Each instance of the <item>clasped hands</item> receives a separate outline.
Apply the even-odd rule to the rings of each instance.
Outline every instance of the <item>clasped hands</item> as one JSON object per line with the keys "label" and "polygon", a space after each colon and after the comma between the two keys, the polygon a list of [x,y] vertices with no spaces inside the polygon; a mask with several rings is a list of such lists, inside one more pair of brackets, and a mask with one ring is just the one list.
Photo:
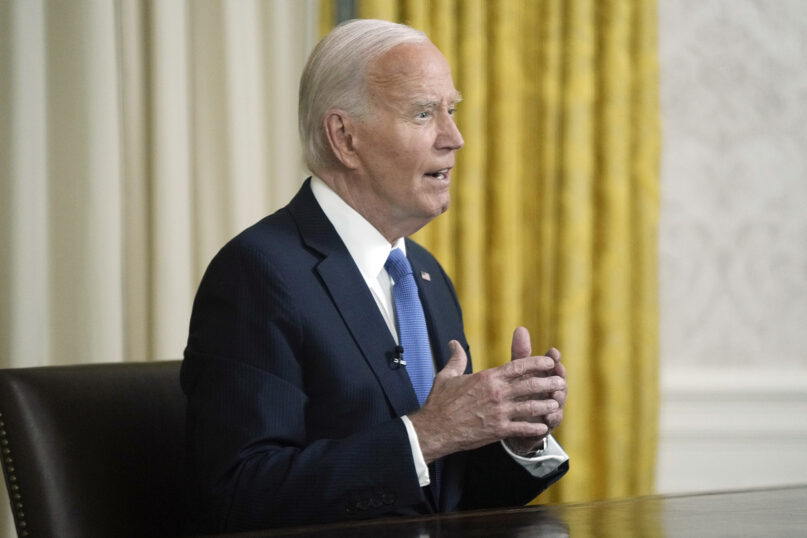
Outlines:
{"label": "clasped hands", "polygon": [[544,438],[561,423],[567,393],[566,372],[557,349],[551,348],[545,356],[532,356],[529,332],[523,326],[514,331],[511,349],[511,363],[464,376],[468,358],[458,341],[450,341],[451,357],[447,364],[435,377],[432,389],[426,401],[420,409],[409,416],[417,434],[423,456],[427,463],[451,453],[477,448],[503,439],[514,453],[526,455],[541,445]]}

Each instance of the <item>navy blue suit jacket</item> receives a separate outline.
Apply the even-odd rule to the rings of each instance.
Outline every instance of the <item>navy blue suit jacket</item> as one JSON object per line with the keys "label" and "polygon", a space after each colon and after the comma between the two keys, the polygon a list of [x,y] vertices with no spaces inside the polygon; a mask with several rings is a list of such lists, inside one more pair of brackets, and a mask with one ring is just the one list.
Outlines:
{"label": "navy blue suit jacket", "polygon": [[[562,475],[566,466],[546,479],[536,480],[504,453],[498,443],[442,459],[434,487],[419,487],[405,427],[399,417],[419,408],[405,368],[393,368],[394,341],[363,278],[338,235],[318,205],[307,181],[288,206],[256,223],[229,242],[211,261],[196,294],[180,381],[188,399],[189,504],[193,532],[217,532],[325,522],[390,514],[410,515],[471,508],[524,504]],[[456,338],[468,351],[459,304],[450,280],[435,259],[419,245],[407,239],[407,253],[416,276],[438,368],[442,368],[450,356],[448,342]],[[421,271],[430,274],[430,281],[420,277]]]}

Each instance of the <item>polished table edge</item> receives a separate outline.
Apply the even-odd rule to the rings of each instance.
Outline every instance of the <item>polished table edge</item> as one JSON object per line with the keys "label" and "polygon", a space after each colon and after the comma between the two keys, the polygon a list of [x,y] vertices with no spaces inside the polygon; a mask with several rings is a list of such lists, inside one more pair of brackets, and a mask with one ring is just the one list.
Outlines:
{"label": "polished table edge", "polygon": [[425,525],[442,522],[448,522],[465,519],[487,519],[510,515],[544,515],[558,517],[565,511],[592,509],[611,506],[715,497],[728,497],[736,495],[795,492],[802,490],[807,499],[807,484],[796,484],[735,490],[721,490],[687,493],[661,494],[598,500],[583,502],[542,504],[492,509],[485,509],[420,516],[390,517],[325,524],[319,524],[216,535],[221,537],[228,536],[242,538],[250,538],[284,536],[321,535],[328,533],[355,529],[370,530],[375,527],[387,529],[416,524]]}
{"label": "polished table edge", "polygon": [[[727,489],[692,492],[669,493],[665,494],[654,494],[632,497],[623,497],[588,501],[582,502],[560,503],[556,503],[540,505],[540,507],[554,508],[568,508],[592,506],[607,504],[633,503],[645,501],[687,499],[702,497],[738,495],[771,492],[782,492],[792,490],[805,490],[807,493],[807,483],[794,483],[783,485],[758,487],[743,489]],[[534,506],[526,506],[524,507],[516,507],[516,509],[530,508]]]}

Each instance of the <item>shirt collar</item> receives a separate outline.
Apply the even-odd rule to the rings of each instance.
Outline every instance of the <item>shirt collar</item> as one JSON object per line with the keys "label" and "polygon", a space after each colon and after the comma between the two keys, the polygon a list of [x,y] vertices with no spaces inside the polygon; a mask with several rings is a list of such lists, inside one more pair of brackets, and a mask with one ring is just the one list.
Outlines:
{"label": "shirt collar", "polygon": [[311,190],[316,200],[342,240],[369,287],[377,280],[392,249],[399,248],[406,254],[404,238],[400,238],[392,245],[373,225],[348,204],[321,179],[314,175],[311,180]]}

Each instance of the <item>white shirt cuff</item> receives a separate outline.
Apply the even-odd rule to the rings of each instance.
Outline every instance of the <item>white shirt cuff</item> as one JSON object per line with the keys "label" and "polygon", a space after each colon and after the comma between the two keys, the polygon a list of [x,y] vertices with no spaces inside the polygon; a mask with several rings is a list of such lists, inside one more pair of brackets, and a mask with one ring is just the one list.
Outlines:
{"label": "white shirt cuff", "polygon": [[421,450],[419,444],[418,438],[410,419],[406,416],[402,416],[401,418],[405,426],[408,436],[414,464],[420,486],[423,487],[428,486],[430,483],[429,471]]}
{"label": "white shirt cuff", "polygon": [[529,473],[537,478],[542,478],[557,470],[562,464],[569,460],[569,457],[553,437],[550,435],[544,439],[544,448],[531,457],[526,457],[520,456],[511,451],[505,442],[501,441],[503,448],[514,460],[525,468]]}

